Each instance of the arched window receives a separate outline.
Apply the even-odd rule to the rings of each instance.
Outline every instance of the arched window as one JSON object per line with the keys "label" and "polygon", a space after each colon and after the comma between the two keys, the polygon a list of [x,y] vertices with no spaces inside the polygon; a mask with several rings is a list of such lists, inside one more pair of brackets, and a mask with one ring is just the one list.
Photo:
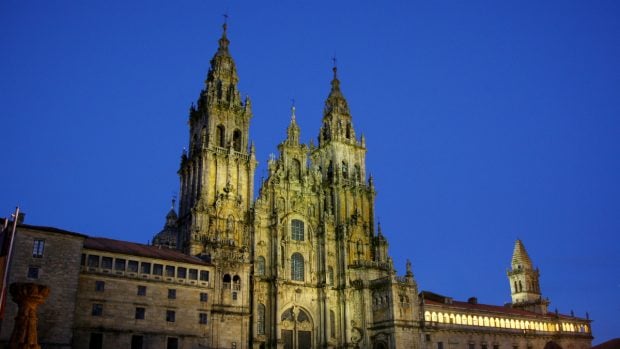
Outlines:
{"label": "arched window", "polygon": [[241,280],[239,276],[237,275],[235,275],[232,280],[233,282],[233,289],[236,290],[240,290],[241,286]]}
{"label": "arched window", "polygon": [[224,289],[225,288],[230,288],[231,280],[231,276],[229,274],[225,274],[223,278]]}
{"label": "arched window", "polygon": [[431,321],[431,313],[429,311],[425,311],[424,318],[425,316],[425,321]]}
{"label": "arched window", "polygon": [[300,220],[294,219],[291,222],[291,236],[292,240],[299,241],[304,241],[304,222]]}
{"label": "arched window", "polygon": [[354,167],[354,180],[360,182],[361,180],[361,171],[360,166],[359,164],[355,164]]}
{"label": "arched window", "polygon": [[297,281],[304,281],[304,260],[303,256],[299,253],[294,253],[291,257],[291,279]]}
{"label": "arched window", "polygon": [[351,138],[351,123],[347,123],[346,130],[346,138],[349,139]]}
{"label": "arched window", "polygon": [[217,146],[221,147],[225,147],[225,127],[222,125],[218,125],[217,127],[216,136],[216,140]]}
{"label": "arched window", "polygon": [[256,326],[257,334],[261,335],[265,334],[265,306],[262,304],[258,304],[257,309],[257,322]]}
{"label": "arched window", "polygon": [[257,259],[256,264],[256,275],[262,276],[265,275],[265,258],[261,256],[260,255]]}
{"label": "arched window", "polygon": [[522,292],[523,289],[521,281],[519,280],[518,284],[519,286],[519,292]]}
{"label": "arched window", "polygon": [[330,265],[328,268],[328,281],[327,279],[328,284],[333,286],[334,284],[334,271],[332,267]]}
{"label": "arched window", "polygon": [[348,165],[344,160],[342,163],[342,175],[344,179],[348,178]]}
{"label": "arched window", "polygon": [[220,99],[221,99],[222,95],[222,85],[221,80],[217,80],[216,86],[217,92],[217,98]]}
{"label": "arched window", "polygon": [[331,338],[335,338],[336,336],[336,327],[335,314],[333,310],[330,310],[330,334]]}
{"label": "arched window", "polygon": [[240,130],[238,129],[236,129],[233,133],[233,146],[234,150],[239,152],[241,151],[241,147],[242,135]]}

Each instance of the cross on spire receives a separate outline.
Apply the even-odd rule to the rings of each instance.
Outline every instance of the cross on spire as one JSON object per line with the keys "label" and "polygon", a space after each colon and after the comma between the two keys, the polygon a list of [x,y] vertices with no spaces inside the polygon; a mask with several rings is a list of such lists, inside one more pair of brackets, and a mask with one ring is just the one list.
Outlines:
{"label": "cross on spire", "polygon": [[336,78],[337,70],[337,59],[335,53],[332,57],[333,66],[334,78]]}
{"label": "cross on spire", "polygon": [[227,29],[227,24],[228,18],[229,16],[227,12],[226,12],[223,14],[224,20],[223,28],[225,32]]}

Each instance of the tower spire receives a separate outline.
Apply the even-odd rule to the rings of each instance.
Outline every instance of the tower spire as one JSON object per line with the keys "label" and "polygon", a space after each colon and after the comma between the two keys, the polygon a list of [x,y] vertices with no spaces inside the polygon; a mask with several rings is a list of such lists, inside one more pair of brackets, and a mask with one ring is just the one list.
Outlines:
{"label": "tower spire", "polygon": [[512,306],[514,307],[545,314],[547,310],[548,300],[543,299],[540,290],[539,273],[539,269],[534,269],[533,264],[521,240],[517,239],[514,246],[511,264],[511,268],[508,272],[508,276],[511,288]]}

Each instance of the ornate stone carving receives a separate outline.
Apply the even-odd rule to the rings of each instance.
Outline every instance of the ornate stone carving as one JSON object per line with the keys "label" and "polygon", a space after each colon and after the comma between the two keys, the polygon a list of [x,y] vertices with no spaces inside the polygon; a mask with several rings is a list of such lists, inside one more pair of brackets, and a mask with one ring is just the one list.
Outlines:
{"label": "ornate stone carving", "polygon": [[38,342],[38,338],[37,325],[38,321],[37,312],[37,307],[44,302],[48,296],[50,291],[49,287],[32,283],[14,283],[10,285],[10,292],[14,302],[18,304],[18,312],[16,317],[13,331],[9,343],[9,349],[40,349]]}

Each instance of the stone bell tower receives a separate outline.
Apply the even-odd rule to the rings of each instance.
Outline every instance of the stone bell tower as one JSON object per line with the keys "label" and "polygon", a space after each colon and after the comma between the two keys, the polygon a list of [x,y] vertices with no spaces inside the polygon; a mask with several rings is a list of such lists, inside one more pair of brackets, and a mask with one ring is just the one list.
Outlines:
{"label": "stone bell tower", "polygon": [[539,270],[534,268],[531,260],[521,240],[516,240],[511,263],[511,268],[508,272],[508,276],[510,283],[513,308],[519,308],[543,314],[547,313],[548,300],[542,298],[539,280]]}
{"label": "stone bell tower", "polygon": [[219,47],[212,60],[204,88],[201,92],[197,104],[191,106],[189,113],[190,138],[188,150],[183,153],[179,173],[181,182],[179,215],[180,237],[180,249],[189,254],[213,257],[216,250],[226,246],[233,246],[237,249],[247,248],[249,243],[248,215],[253,196],[253,182],[254,172],[257,164],[253,147],[249,147],[249,124],[252,116],[250,99],[246,97],[243,102],[237,86],[238,78],[235,62],[229,52],[229,42],[224,23],[222,36],[219,40]]}
{"label": "stone bell tower", "polygon": [[256,164],[254,148],[249,145],[249,126],[252,115],[249,97],[242,100],[238,87],[238,77],[235,63],[229,51],[229,41],[225,22],[217,51],[211,60],[204,88],[201,92],[196,105],[192,104],[189,111],[189,148],[183,152],[179,171],[180,181],[180,197],[178,223],[179,231],[179,249],[188,254],[200,257],[215,266],[215,271],[208,281],[213,288],[211,319],[213,333],[236,333],[231,337],[214,337],[216,347],[235,347],[238,343],[242,349],[248,341],[249,316],[251,300],[250,277],[251,266],[250,209],[253,199],[253,181]]}

